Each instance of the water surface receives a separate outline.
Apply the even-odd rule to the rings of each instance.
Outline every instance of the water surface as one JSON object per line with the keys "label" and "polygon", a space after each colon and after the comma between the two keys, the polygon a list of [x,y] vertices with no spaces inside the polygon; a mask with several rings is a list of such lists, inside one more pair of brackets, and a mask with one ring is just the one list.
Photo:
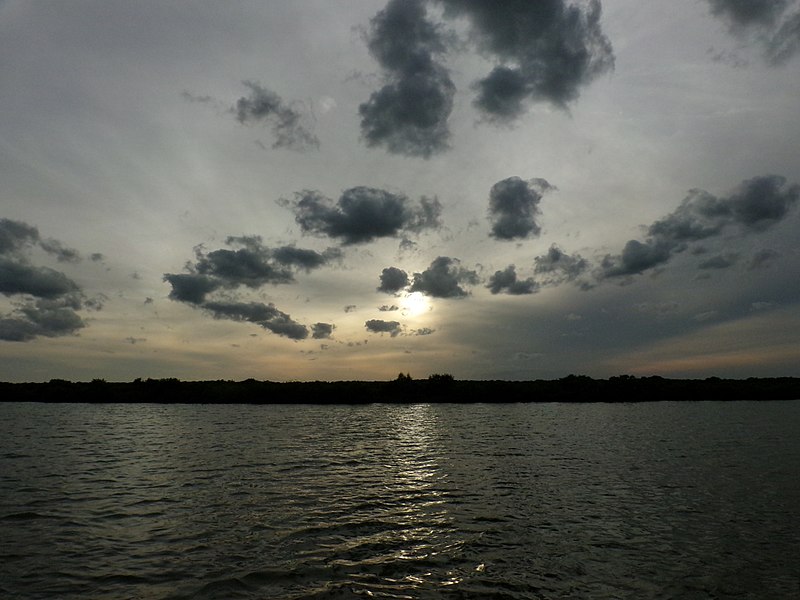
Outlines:
{"label": "water surface", "polygon": [[0,404],[0,598],[226,598],[269,599],[374,597],[399,598],[796,598],[800,589],[800,402],[670,403],[633,404],[549,404],[294,406],[288,405]]}

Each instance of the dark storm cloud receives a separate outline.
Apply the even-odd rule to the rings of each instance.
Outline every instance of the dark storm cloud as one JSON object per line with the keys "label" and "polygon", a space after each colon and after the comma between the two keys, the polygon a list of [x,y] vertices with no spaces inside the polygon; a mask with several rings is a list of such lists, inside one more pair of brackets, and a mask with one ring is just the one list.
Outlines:
{"label": "dark storm cloud", "polygon": [[0,293],[7,295],[24,294],[42,298],[51,299],[68,294],[79,292],[78,286],[63,273],[46,267],[39,267],[20,261],[0,257]]}
{"label": "dark storm cloud", "polygon": [[386,293],[395,293],[406,287],[409,283],[409,279],[408,275],[405,271],[395,267],[388,267],[383,269],[380,278],[380,285],[377,289],[378,291]]}
{"label": "dark storm cloud", "polygon": [[772,37],[766,45],[766,55],[769,62],[774,65],[779,65],[785,63],[800,51],[800,8],[794,13],[788,17],[774,33]]}
{"label": "dark storm cloud", "polygon": [[676,245],[659,241],[649,240],[643,243],[636,240],[631,240],[626,243],[621,254],[616,257],[606,256],[601,264],[606,277],[613,277],[637,274],[668,261]]}
{"label": "dark storm cloud", "polygon": [[244,81],[243,84],[250,89],[250,95],[239,98],[233,110],[238,121],[243,124],[258,123],[264,123],[271,126],[274,137],[273,148],[285,148],[300,151],[319,146],[319,140],[302,123],[303,115],[294,107],[286,102],[277,94],[252,81]]}
{"label": "dark storm cloud", "polygon": [[514,265],[510,265],[504,271],[497,271],[490,278],[487,286],[490,290],[492,294],[506,293],[512,295],[520,295],[531,294],[537,291],[538,285],[531,277],[524,280],[518,279]]}
{"label": "dark storm cloud", "polygon": [[751,270],[765,267],[772,263],[780,255],[777,251],[770,249],[762,249],[753,254],[748,267]]}
{"label": "dark storm cloud", "polygon": [[83,306],[88,309],[94,311],[99,311],[104,309],[105,303],[109,300],[108,296],[102,293],[96,294],[96,296],[83,300]]}
{"label": "dark storm cloud", "polygon": [[411,292],[419,292],[432,297],[447,298],[458,298],[467,296],[468,292],[460,284],[477,284],[479,280],[477,273],[459,266],[459,260],[448,257],[437,257],[426,270],[421,273],[414,273],[413,282],[409,290]]}
{"label": "dark storm cloud", "polygon": [[272,258],[280,264],[300,268],[308,272],[313,269],[319,268],[334,260],[342,259],[343,254],[341,250],[334,248],[330,248],[321,253],[308,249],[296,248],[293,244],[272,249],[271,254]]}
{"label": "dark storm cloud", "polygon": [[[223,249],[207,252],[200,245],[195,250],[196,260],[185,265],[188,273],[164,275],[164,280],[173,286],[168,298],[186,303],[211,313],[215,318],[254,323],[274,333],[297,340],[308,338],[309,332],[307,327],[291,319],[289,315],[279,310],[271,303],[234,301],[229,298],[208,300],[207,296],[218,290],[232,290],[242,287],[256,289],[268,284],[286,284],[294,282],[295,272],[299,270],[309,271],[341,258],[342,252],[337,249],[329,249],[322,253],[293,246],[267,247],[260,236],[231,236],[226,239],[226,245],[239,248],[233,250]],[[323,334],[327,324],[319,323],[314,326],[314,335]]]}
{"label": "dark storm cloud", "polygon": [[373,319],[365,322],[365,328],[369,331],[375,333],[389,333],[392,337],[396,337],[401,331],[401,326],[399,322],[395,321],[387,321],[379,319]]}
{"label": "dark storm cloud", "polygon": [[725,269],[734,265],[738,260],[738,255],[734,254],[727,255],[717,255],[705,260],[698,264],[698,268],[702,270],[719,269]]}
{"label": "dark storm cloud", "polygon": [[294,274],[290,268],[270,260],[269,256],[245,248],[235,250],[220,249],[210,252],[206,255],[199,255],[194,267],[198,274],[212,277],[222,285],[229,286],[243,285],[253,288],[258,288],[268,283],[277,284],[285,284],[294,281]]}
{"label": "dark storm cloud", "polygon": [[800,3],[793,0],[708,0],[712,13],[726,21],[733,33],[740,37],[749,38],[761,46],[765,60],[772,65],[780,65],[791,59],[800,50]]}
{"label": "dark storm cloud", "polygon": [[23,222],[5,219],[0,219],[0,255],[18,254],[23,248],[37,244],[46,252],[56,257],[59,262],[67,262],[76,263],[81,261],[80,253],[76,250],[68,247],[58,240],[52,238],[41,239],[38,229]]}
{"label": "dark storm cloud", "polygon": [[534,272],[542,277],[543,282],[547,284],[558,284],[567,281],[573,281],[589,269],[589,262],[578,254],[568,255],[554,243],[545,255],[537,256],[534,260],[535,265]]}
{"label": "dark storm cloud", "polygon": [[438,25],[428,20],[423,0],[392,0],[371,21],[367,41],[370,52],[384,70],[388,82],[379,90],[372,93],[368,101],[359,106],[362,136],[368,146],[384,146],[391,153],[409,156],[429,157],[447,149],[450,135],[447,120],[452,110],[455,88],[446,69],[435,60],[435,56],[443,53],[446,48],[444,36]]}
{"label": "dark storm cloud", "polygon": [[774,176],[768,176],[756,177],[742,182],[728,199],[723,199],[719,202],[730,207],[732,221],[750,229],[760,230],[765,229],[778,222],[784,218],[800,197],[800,186],[796,184],[785,187],[786,181],[784,177]]}
{"label": "dark storm cloud", "polygon": [[39,232],[36,228],[23,222],[15,221],[4,218],[0,220],[0,255],[15,253],[27,245],[30,245],[39,241]]}
{"label": "dark storm cloud", "polygon": [[708,0],[714,14],[728,19],[733,24],[740,26],[746,26],[756,24],[773,24],[788,5],[788,0]]}
{"label": "dark storm cloud", "polygon": [[215,318],[249,322],[254,323],[276,334],[297,340],[308,338],[308,328],[291,319],[289,315],[277,309],[273,303],[266,304],[259,302],[210,301],[202,303],[201,308],[211,313]]}
{"label": "dark storm cloud", "polygon": [[36,228],[25,223],[0,218],[0,293],[14,299],[15,309],[10,313],[0,316],[0,340],[25,342],[40,336],[54,337],[72,334],[86,325],[76,311],[84,307],[84,303],[95,309],[94,301],[86,301],[80,287],[63,273],[47,267],[34,265],[29,262],[28,252],[34,244],[38,244],[46,251],[61,259],[69,261],[78,256],[77,251],[68,248],[56,240],[42,241]]}
{"label": "dark storm cloud", "polygon": [[490,191],[488,213],[492,225],[491,236],[503,240],[510,240],[538,236],[541,230],[536,218],[541,212],[538,206],[543,194],[554,188],[546,180],[542,179],[523,180],[518,177],[511,177],[495,183]]}
{"label": "dark storm cloud", "polygon": [[315,339],[327,339],[331,337],[333,330],[336,327],[332,324],[319,322],[312,325],[311,327],[312,333],[312,337]]}
{"label": "dark storm cloud", "polygon": [[439,0],[446,7],[446,15],[462,15],[468,18],[480,49],[498,62],[488,76],[475,84],[478,95],[474,103],[490,120],[511,121],[524,113],[529,102],[544,101],[563,107],[578,97],[580,88],[598,76],[613,69],[614,57],[611,44],[601,29],[601,3],[595,0],[579,4],[558,0],[512,0],[500,3],[477,0]]}
{"label": "dark storm cloud", "polygon": [[282,201],[294,211],[296,221],[304,233],[309,233],[341,239],[343,244],[354,244],[368,242],[380,237],[393,237],[405,232],[419,232],[425,229],[436,229],[440,227],[441,205],[437,199],[422,197],[416,206],[406,196],[379,189],[361,186],[345,190],[336,203],[316,191],[296,192],[294,202]]}
{"label": "dark storm cloud", "polygon": [[26,342],[40,336],[47,337],[58,337],[73,334],[85,326],[85,323],[75,311],[81,305],[72,298],[62,298],[53,300],[45,299],[39,299],[17,308],[16,312],[0,318],[0,340]]}
{"label": "dark storm cloud", "polygon": [[195,248],[196,261],[186,266],[192,273],[179,275],[167,274],[164,278],[173,285],[173,299],[197,303],[202,302],[204,295],[218,288],[232,288],[242,285],[255,289],[267,284],[287,284],[295,281],[295,271],[300,270],[308,271],[324,266],[330,262],[341,258],[342,254],[340,250],[332,248],[320,253],[313,250],[298,248],[292,245],[273,248],[264,246],[260,237],[256,236],[227,237],[226,244],[233,247],[241,246],[236,250],[220,249],[206,253],[202,247]]}
{"label": "dark storm cloud", "polygon": [[219,288],[223,284],[207,276],[191,273],[187,274],[164,274],[164,281],[168,282],[172,287],[169,297],[170,299],[191,304],[201,305],[205,300],[206,295]]}
{"label": "dark storm cloud", "polygon": [[81,261],[80,253],[76,250],[65,246],[59,241],[51,238],[51,239],[42,240],[40,243],[40,247],[50,254],[54,255],[59,262],[65,262],[76,263]]}
{"label": "dark storm cloud", "polygon": [[771,175],[756,177],[743,181],[728,197],[718,198],[702,190],[691,190],[678,208],[671,214],[653,223],[648,229],[648,237],[645,241],[629,240],[619,256],[608,255],[603,259],[602,268],[605,278],[632,275],[665,263],[675,254],[684,251],[689,244],[721,234],[724,229],[736,228],[741,233],[761,232],[784,219],[800,197],[800,185],[787,185],[784,177]]}

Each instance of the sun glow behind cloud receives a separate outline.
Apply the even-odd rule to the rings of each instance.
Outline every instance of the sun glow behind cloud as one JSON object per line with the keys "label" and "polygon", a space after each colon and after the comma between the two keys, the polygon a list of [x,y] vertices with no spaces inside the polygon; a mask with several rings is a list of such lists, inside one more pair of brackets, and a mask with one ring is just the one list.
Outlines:
{"label": "sun glow behind cloud", "polygon": [[403,315],[411,317],[418,317],[432,310],[432,306],[426,296],[419,292],[412,292],[404,296],[401,301],[401,308]]}

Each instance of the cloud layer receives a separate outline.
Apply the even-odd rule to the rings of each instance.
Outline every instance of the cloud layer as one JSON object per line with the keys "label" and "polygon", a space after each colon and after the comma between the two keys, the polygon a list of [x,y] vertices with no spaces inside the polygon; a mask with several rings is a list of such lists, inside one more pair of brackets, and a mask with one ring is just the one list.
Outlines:
{"label": "cloud layer", "polygon": [[[276,334],[297,340],[304,339],[310,334],[307,326],[298,323],[271,303],[238,301],[229,297],[211,299],[207,297],[218,290],[234,291],[242,287],[256,289],[268,284],[276,285],[293,283],[297,272],[319,268],[341,258],[341,250],[329,249],[322,253],[293,246],[267,247],[259,236],[227,237],[226,244],[237,249],[221,249],[206,253],[202,247],[195,248],[195,262],[186,264],[187,273],[166,273],[163,279],[172,286],[169,298],[204,310],[215,318],[254,323]],[[312,326],[312,336],[318,339],[330,336],[333,326],[325,323],[318,323]]]}
{"label": "cloud layer", "polygon": [[[37,266],[30,262],[30,250],[37,245],[44,251],[55,256],[60,262],[76,262],[80,260],[80,255],[57,240],[40,238],[38,229],[26,223],[2,218],[0,222],[0,293],[12,299],[16,308],[10,313],[0,316],[0,340],[27,342],[38,337],[56,337],[73,334],[87,325],[76,311],[84,308],[86,300],[81,288],[64,273],[45,266]],[[92,301],[91,306],[97,310],[103,305],[98,301]]]}
{"label": "cloud layer", "polygon": [[542,179],[523,180],[518,177],[511,177],[498,182],[491,188],[489,198],[489,218],[492,224],[491,237],[502,240],[512,240],[538,236],[542,230],[536,218],[541,212],[538,206],[544,193],[554,188],[546,180]]}
{"label": "cloud layer", "polygon": [[469,292],[463,285],[474,285],[479,283],[479,278],[476,271],[470,270],[460,266],[460,260],[449,257],[441,256],[435,259],[428,268],[420,273],[414,273],[413,280],[409,292],[419,292],[431,297],[444,298],[459,298],[467,296]]}
{"label": "cloud layer", "polygon": [[382,88],[371,94],[369,100],[359,106],[362,136],[368,146],[385,146],[390,153],[427,158],[447,149],[450,135],[447,120],[452,110],[455,87],[447,71],[435,58],[446,50],[440,27],[428,20],[423,0],[392,0],[372,19],[367,39],[369,49],[384,71],[386,82]]}
{"label": "cloud layer", "polygon": [[289,206],[295,214],[295,220],[303,232],[339,239],[344,244],[366,243],[378,238],[398,236],[402,234],[418,233],[426,229],[438,229],[441,225],[441,205],[437,199],[422,197],[418,203],[412,203],[406,196],[375,188],[361,186],[345,190],[336,202],[315,191],[306,191],[295,194],[293,202],[283,201],[284,205]]}
{"label": "cloud layer", "polygon": [[741,182],[728,197],[718,198],[703,190],[692,190],[675,211],[649,226],[648,236],[644,241],[634,240],[627,241],[620,255],[607,255],[602,262],[602,272],[605,277],[621,277],[638,274],[667,262],[675,254],[682,252],[692,243],[721,235],[725,229],[741,234],[763,231],[785,218],[800,196],[800,185],[786,185],[786,179],[780,176],[770,175],[756,177]]}
{"label": "cloud layer", "polygon": [[794,57],[800,49],[800,3],[793,0],[708,0],[712,13],[727,22],[732,32],[739,37],[759,45],[767,63],[774,66],[784,64]]}
{"label": "cloud layer", "polygon": [[[488,3],[481,0],[432,0],[426,4],[444,5],[446,18],[466,17],[472,27],[471,39],[478,51],[497,62],[488,76],[472,84],[477,94],[473,104],[489,121],[509,123],[525,113],[530,103],[544,101],[563,108],[578,97],[580,88],[614,67],[613,48],[600,26],[601,6],[599,0],[578,4],[555,0]],[[448,52],[464,51],[470,44],[454,42],[455,35],[428,17],[425,0],[392,0],[371,20],[366,39],[370,52],[383,70],[385,84],[359,107],[362,136],[368,146],[384,146],[390,153],[427,158],[449,149],[450,132],[448,120],[453,109],[456,87],[443,61]]]}
{"label": "cloud layer", "polygon": [[275,139],[273,143],[273,148],[284,148],[300,151],[319,147],[319,141],[316,136],[303,125],[303,115],[299,110],[287,103],[276,93],[263,87],[258,83],[251,81],[244,81],[243,85],[250,89],[250,94],[239,98],[233,109],[237,119],[242,125],[253,124],[262,124],[270,126]]}
{"label": "cloud layer", "polygon": [[448,14],[467,16],[480,50],[496,60],[497,64],[487,76],[473,84],[477,94],[474,104],[489,119],[504,122],[512,121],[525,113],[530,103],[542,100],[563,108],[579,96],[580,88],[614,67],[614,57],[611,44],[601,28],[601,3],[597,0],[579,4],[558,0],[543,0],[535,2],[524,0],[496,3],[479,0],[441,0]]}

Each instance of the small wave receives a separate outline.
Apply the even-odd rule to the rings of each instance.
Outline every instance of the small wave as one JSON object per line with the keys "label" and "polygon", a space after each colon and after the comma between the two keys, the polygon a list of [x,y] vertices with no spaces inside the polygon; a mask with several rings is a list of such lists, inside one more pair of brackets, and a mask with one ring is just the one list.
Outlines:
{"label": "small wave", "polygon": [[20,521],[42,519],[51,519],[56,517],[49,515],[42,514],[30,511],[25,512],[21,512],[8,514],[0,517],[0,521]]}

